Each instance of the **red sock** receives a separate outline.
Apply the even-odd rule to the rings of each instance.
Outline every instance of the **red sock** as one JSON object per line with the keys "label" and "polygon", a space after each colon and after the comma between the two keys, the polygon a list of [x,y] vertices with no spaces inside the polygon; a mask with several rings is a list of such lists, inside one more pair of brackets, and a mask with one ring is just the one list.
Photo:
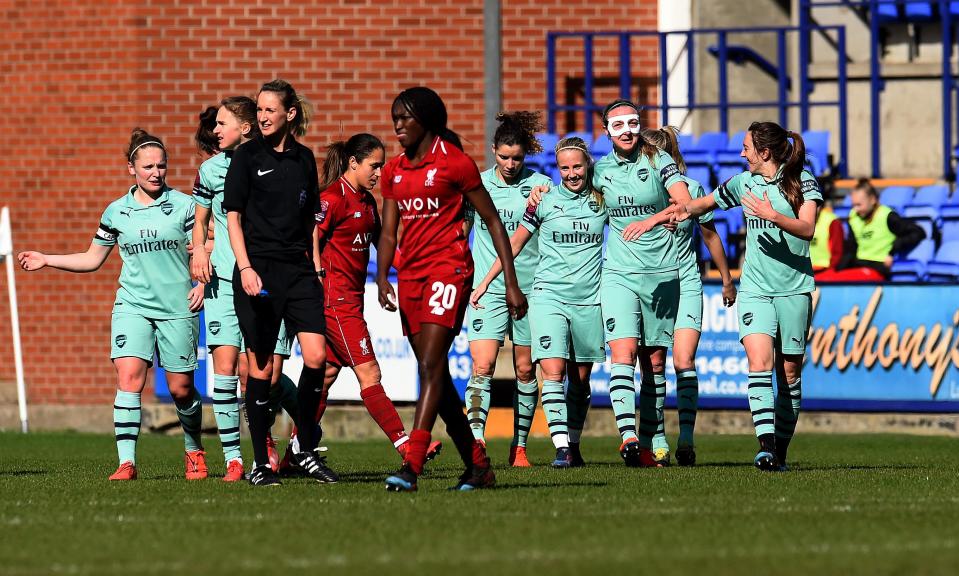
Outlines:
{"label": "red sock", "polygon": [[390,442],[394,444],[406,435],[404,431],[402,422],[392,402],[386,395],[382,385],[375,385],[361,391],[360,395],[370,415],[387,436]]}
{"label": "red sock", "polygon": [[431,440],[431,433],[426,430],[415,429],[410,433],[409,448],[406,454],[405,460],[410,466],[414,473],[418,475],[422,473],[426,457],[426,453]]}
{"label": "red sock", "polygon": [[486,452],[485,445],[479,440],[474,440],[472,450],[472,461],[474,466],[481,467],[489,467],[490,462]]}
{"label": "red sock", "polygon": [[316,422],[319,424],[323,416],[327,407],[328,389],[324,389],[321,394],[320,401],[317,408],[316,417]]}

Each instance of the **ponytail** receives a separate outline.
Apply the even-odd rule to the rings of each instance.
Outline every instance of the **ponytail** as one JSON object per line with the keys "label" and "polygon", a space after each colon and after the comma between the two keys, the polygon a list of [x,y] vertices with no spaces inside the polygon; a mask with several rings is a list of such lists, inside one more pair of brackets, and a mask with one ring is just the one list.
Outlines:
{"label": "ponytail", "polygon": [[219,142],[213,131],[216,126],[216,118],[218,111],[217,107],[213,106],[209,106],[198,115],[199,123],[194,138],[198,151],[203,154],[209,155],[213,155],[219,152],[218,144]]}
{"label": "ponytail", "polygon": [[677,136],[678,128],[671,126],[665,126],[657,130],[649,129],[643,129],[641,132],[642,139],[662,150],[671,156],[681,174],[686,174],[687,167],[679,147]]}
{"label": "ponytail", "polygon": [[297,137],[305,136],[307,127],[312,116],[313,108],[307,99],[297,93],[290,83],[281,79],[276,79],[261,86],[260,92],[272,92],[278,95],[282,104],[286,110],[294,108],[298,111],[290,123],[290,133]]}
{"label": "ponytail", "polygon": [[797,215],[803,202],[801,181],[805,158],[805,147],[804,142],[800,134],[786,130],[774,122],[753,122],[748,129],[752,136],[754,147],[757,152],[768,149],[772,160],[781,169],[781,189],[787,201]]}
{"label": "ponytail", "polygon": [[331,144],[327,147],[327,154],[323,166],[320,190],[326,189],[345,173],[349,166],[350,157],[361,163],[376,151],[385,149],[384,145],[376,136],[365,133],[360,133],[352,136],[346,141],[338,141]]}

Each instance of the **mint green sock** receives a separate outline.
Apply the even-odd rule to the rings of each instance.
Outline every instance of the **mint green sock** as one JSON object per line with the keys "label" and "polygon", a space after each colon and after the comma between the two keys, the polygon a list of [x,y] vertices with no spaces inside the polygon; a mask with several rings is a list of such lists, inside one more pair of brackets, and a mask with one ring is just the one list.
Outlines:
{"label": "mint green sock", "polygon": [[114,419],[115,439],[117,447],[118,459],[120,464],[128,461],[135,464],[136,446],[141,425],[141,393],[125,392],[118,390],[115,395],[114,410]]}
{"label": "mint green sock", "polygon": [[767,434],[771,435],[775,433],[774,400],[772,385],[772,371],[754,372],[750,371],[748,375],[748,400],[757,437]]}
{"label": "mint green sock", "polygon": [[213,410],[226,463],[236,459],[242,460],[240,448],[240,427],[239,406],[237,398],[238,377],[214,374],[214,378],[212,396]]}
{"label": "mint green sock", "polygon": [[553,443],[556,448],[568,447],[569,443],[567,415],[567,406],[563,383],[550,380],[544,380],[542,394],[542,403]]}
{"label": "mint green sock", "polygon": [[698,377],[695,369],[681,371],[677,372],[677,406],[680,432],[679,441],[679,446],[694,446],[694,432],[697,413],[699,388]]}
{"label": "mint green sock", "polygon": [[588,381],[584,383],[577,384],[569,383],[566,398],[567,402],[569,443],[579,443],[591,403],[591,388]]}
{"label": "mint green sock", "polygon": [[517,380],[517,385],[513,400],[514,414],[514,432],[513,445],[525,447],[532,424],[538,400],[539,393],[538,382],[534,380],[530,382],[524,382]]}
{"label": "mint green sock", "polygon": [[666,390],[666,379],[664,373],[654,373],[653,376],[656,397],[655,400],[656,432],[653,439],[653,450],[664,449],[669,452],[669,447],[668,440],[665,433],[665,419],[664,421]]}
{"label": "mint green sock", "polygon": [[184,435],[185,451],[193,451],[202,450],[201,434],[202,432],[202,408],[201,399],[195,388],[193,388],[191,397],[186,401],[182,405],[175,403],[176,410]]}
{"label": "mint green sock", "polygon": [[641,447],[648,449],[652,449],[653,436],[654,436],[658,427],[658,421],[656,413],[656,385],[652,374],[644,371],[641,378],[640,388],[639,411],[639,439]]}
{"label": "mint green sock", "polygon": [[489,410],[491,391],[491,376],[473,374],[468,382],[465,394],[467,418],[475,440],[485,441],[485,428]]}
{"label": "mint green sock", "polygon": [[614,363],[611,366],[611,373],[609,383],[609,394],[616,422],[623,441],[637,440],[636,426],[635,369],[633,365]]}

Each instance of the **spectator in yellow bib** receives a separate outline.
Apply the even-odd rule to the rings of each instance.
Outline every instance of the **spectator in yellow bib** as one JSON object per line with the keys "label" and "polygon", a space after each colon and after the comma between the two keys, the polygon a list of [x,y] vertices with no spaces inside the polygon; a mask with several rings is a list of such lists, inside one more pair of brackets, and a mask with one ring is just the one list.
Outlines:
{"label": "spectator in yellow bib", "polygon": [[849,216],[849,225],[851,233],[847,238],[843,269],[858,268],[868,268],[874,270],[885,279],[889,278],[894,255],[905,255],[919,244],[925,237],[925,232],[913,222],[902,217],[888,206],[880,204],[878,193],[868,180],[863,177],[851,193],[852,209]]}

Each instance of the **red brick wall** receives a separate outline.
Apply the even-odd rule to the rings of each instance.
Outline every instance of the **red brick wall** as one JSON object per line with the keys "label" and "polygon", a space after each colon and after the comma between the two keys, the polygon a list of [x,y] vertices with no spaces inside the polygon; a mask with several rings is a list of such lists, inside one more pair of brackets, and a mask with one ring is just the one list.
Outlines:
{"label": "red brick wall", "polygon": [[[430,85],[442,95],[450,111],[450,126],[466,138],[467,151],[483,164],[483,0],[366,0],[262,2],[199,1],[190,3],[156,0],[144,11],[142,2],[48,2],[42,11],[25,2],[0,2],[5,26],[0,41],[0,77],[5,90],[5,112],[0,119],[0,205],[11,206],[15,250],[34,249],[54,254],[86,250],[104,207],[130,185],[123,156],[130,129],[137,124],[164,138],[170,151],[169,184],[188,192],[200,159],[191,143],[197,113],[225,95],[253,94],[261,83],[278,76],[289,80],[317,106],[305,143],[321,154],[323,145],[361,130],[380,134],[395,153],[388,108],[397,91],[416,84]],[[77,275],[51,270],[17,274],[24,353],[31,403],[104,403],[112,399],[115,379],[109,357],[109,318],[120,260],[115,253],[97,274]],[[502,0],[504,108],[542,110],[545,105],[545,31],[569,29],[656,28],[656,0],[635,3],[607,0]],[[6,296],[0,309],[0,380],[13,380],[14,370]],[[597,44],[596,60],[601,75],[618,71],[618,55]],[[576,47],[562,52],[560,75],[582,75]],[[634,75],[655,78],[655,51],[633,60]],[[617,96],[616,90],[603,89],[596,94],[600,101]],[[655,92],[635,92],[636,99],[655,102]],[[2,277],[0,291],[6,294],[6,277]]]}

